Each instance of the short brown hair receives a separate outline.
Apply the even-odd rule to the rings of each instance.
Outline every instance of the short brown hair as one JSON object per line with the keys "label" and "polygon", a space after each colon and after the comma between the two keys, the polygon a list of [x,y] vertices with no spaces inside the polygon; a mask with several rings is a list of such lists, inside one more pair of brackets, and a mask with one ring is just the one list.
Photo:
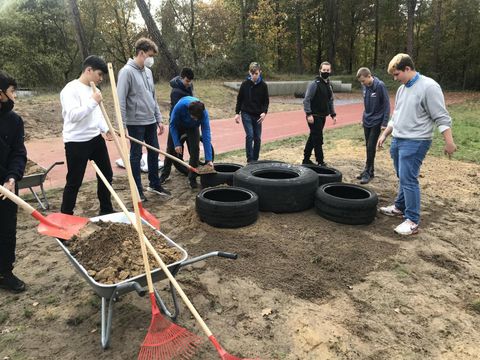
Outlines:
{"label": "short brown hair", "polygon": [[256,62],[251,62],[249,66],[249,71],[250,73],[254,73],[258,70],[259,72],[261,69],[260,65]]}
{"label": "short brown hair", "polygon": [[357,71],[356,78],[359,79],[361,77],[367,77],[372,75],[370,70],[366,67],[362,67]]}
{"label": "short brown hair", "polygon": [[138,55],[140,51],[148,52],[149,51],[153,50],[155,54],[158,54],[158,48],[156,44],[151,40],[147,38],[141,38],[136,41],[135,46],[135,54]]}
{"label": "short brown hair", "polygon": [[321,63],[319,69],[320,70],[324,65],[328,66],[332,66],[331,65],[328,61],[325,61]]}
{"label": "short brown hair", "polygon": [[389,74],[393,74],[394,70],[404,71],[407,66],[411,68],[413,70],[415,70],[415,66],[413,60],[408,54],[400,53],[393,57],[388,66],[387,70]]}
{"label": "short brown hair", "polygon": [[203,103],[199,101],[192,101],[188,106],[188,110],[191,116],[195,117],[196,119],[200,120],[203,118],[203,114],[205,109],[205,107]]}

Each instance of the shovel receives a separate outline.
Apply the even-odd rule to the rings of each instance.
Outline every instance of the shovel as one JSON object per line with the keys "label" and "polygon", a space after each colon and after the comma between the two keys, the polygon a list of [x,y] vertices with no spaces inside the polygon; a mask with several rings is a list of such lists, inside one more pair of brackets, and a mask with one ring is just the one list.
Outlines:
{"label": "shovel", "polygon": [[125,136],[130,140],[146,147],[151,150],[155,151],[181,164],[187,168],[187,169],[200,175],[202,175],[216,173],[216,170],[212,167],[207,165],[203,166],[199,166],[198,168],[193,167],[184,161],[174,156],[154,147],[147,144],[143,142],[128,135]]}
{"label": "shovel", "polygon": [[[68,240],[79,233],[85,226],[89,222],[88,218],[59,213],[52,213],[45,217],[22,199],[4,187],[0,185],[0,193],[5,196],[35,218],[40,221],[40,223],[37,228],[38,232],[41,234],[58,238],[65,240]],[[92,229],[87,229],[86,232],[95,231],[96,229],[96,225],[92,224]]]}
{"label": "shovel", "polygon": [[[127,160],[128,161],[126,149],[124,150],[120,143],[112,124],[105,109],[103,102],[100,102],[100,106],[101,110],[109,129],[110,133],[112,134],[113,140],[120,155],[125,165]],[[160,221],[156,217],[143,207],[142,201],[139,196],[137,196],[138,200],[138,205],[141,217],[157,229],[160,229]],[[93,81],[90,84],[93,91],[94,92],[98,91]]]}

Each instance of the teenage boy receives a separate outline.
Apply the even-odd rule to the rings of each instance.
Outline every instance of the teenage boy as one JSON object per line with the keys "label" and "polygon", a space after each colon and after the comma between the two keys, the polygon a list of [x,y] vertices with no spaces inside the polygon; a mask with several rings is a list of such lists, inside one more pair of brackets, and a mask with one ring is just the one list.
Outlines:
{"label": "teenage boy", "polygon": [[334,108],[333,90],[329,81],[329,77],[331,73],[331,64],[328,62],[322,62],[319,69],[319,75],[308,86],[303,103],[307,121],[310,131],[308,139],[304,149],[304,156],[302,164],[314,164],[310,159],[313,149],[315,153],[316,162],[321,166],[325,166],[323,150],[323,130],[326,121],[326,117],[330,115],[335,125],[336,121],[336,114]]}
{"label": "teenage boy", "polygon": [[247,163],[257,161],[259,157],[261,142],[262,124],[268,111],[269,103],[269,98],[268,87],[262,78],[260,65],[253,61],[249,66],[249,74],[246,80],[243,81],[238,92],[234,119],[237,124],[240,122],[240,116],[246,135],[245,144]]}
{"label": "teenage boy", "polygon": [[390,148],[390,152],[399,182],[398,194],[393,205],[382,207],[378,210],[385,215],[404,217],[404,221],[393,230],[400,235],[411,235],[418,232],[420,220],[420,191],[418,179],[421,165],[431,144],[435,125],[442,134],[445,142],[444,152],[450,156],[456,151],[451,129],[452,120],[445,106],[444,96],[438,83],[416,71],[413,61],[409,55],[398,53],[390,62],[388,66],[388,73],[392,75],[394,79],[402,84],[397,91],[395,101],[395,109],[387,127],[378,140],[377,147],[382,147],[387,137],[392,133],[393,137]]}
{"label": "teenage boy", "polygon": [[[173,109],[180,99],[186,96],[193,96],[193,84],[194,74],[192,69],[186,67],[181,70],[180,76],[176,76],[170,81],[170,85],[172,89],[170,95],[171,102],[170,119]],[[165,156],[164,163],[162,173],[160,177],[160,183],[162,184],[166,182],[170,174],[173,160]],[[179,156],[176,152],[170,131],[167,139],[167,153],[174,156]]]}
{"label": "teenage boy", "polygon": [[[181,98],[172,111],[169,128],[175,148],[177,154],[182,155],[183,149],[181,145],[180,138],[183,134],[187,134],[188,147],[190,154],[189,165],[195,168],[199,166],[199,148],[200,136],[199,127],[201,127],[202,133],[205,160],[209,166],[213,167],[211,140],[211,136],[208,113],[203,103],[197,98],[190,96]],[[189,172],[188,177],[190,186],[193,190],[198,187],[195,172]]]}
{"label": "teenage boy", "polygon": [[[24,126],[22,118],[13,111],[16,95],[16,90],[17,84],[14,78],[5,73],[0,71],[0,184],[12,192],[18,193],[18,181],[22,179],[24,172],[27,158],[24,143]],[[15,258],[17,214],[17,205],[5,197],[0,196],[0,217],[1,221],[0,232],[0,288],[6,289],[13,292],[21,292],[25,290],[25,283],[13,274]]]}
{"label": "teenage boy", "polygon": [[[159,148],[158,135],[163,134],[164,130],[161,113],[157,102],[153,75],[150,69],[154,63],[154,56],[158,54],[158,47],[151,39],[141,38],[135,42],[135,55],[133,59],[129,59],[127,64],[119,71],[117,89],[123,122],[126,126],[130,136],[158,149]],[[147,148],[148,177],[149,183],[148,191],[161,195],[167,196],[171,193],[162,187],[159,180],[158,157],[158,152],[151,150]],[[146,201],[141,180],[141,169],[140,165],[142,154],[142,145],[130,141],[130,159],[132,171],[141,200]]]}
{"label": "teenage boy", "polygon": [[361,174],[357,176],[361,184],[368,184],[374,177],[374,163],[376,152],[376,145],[382,129],[386,129],[390,113],[390,102],[388,92],[384,83],[378,78],[373,76],[368,68],[362,67],[357,72],[357,79],[362,84],[364,103],[364,110],[362,119],[366,148],[366,162],[365,167]]}
{"label": "teenage boy", "polygon": [[[102,97],[101,91],[93,92],[90,83],[100,84],[108,70],[105,61],[98,56],[92,55],[84,60],[80,77],[68,83],[61,91],[60,97],[64,122],[63,127],[63,139],[65,148],[67,167],[66,183],[63,193],[61,212],[67,214],[73,215],[78,193],[82,183],[88,160],[93,160],[97,165],[110,183],[112,182],[113,174],[105,141],[102,134],[110,141],[112,137],[99,107]],[[113,212],[110,192],[97,175],[97,194],[100,204],[99,216]]]}

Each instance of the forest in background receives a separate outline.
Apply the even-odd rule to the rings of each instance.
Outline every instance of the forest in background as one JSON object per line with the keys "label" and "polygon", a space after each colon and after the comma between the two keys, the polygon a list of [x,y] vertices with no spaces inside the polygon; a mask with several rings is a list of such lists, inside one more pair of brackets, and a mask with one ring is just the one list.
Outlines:
{"label": "forest in background", "polygon": [[157,79],[168,79],[184,66],[191,66],[199,78],[238,78],[244,75],[249,62],[256,61],[261,62],[265,76],[270,79],[315,74],[321,61],[331,61],[335,75],[354,74],[359,66],[368,66],[384,78],[389,60],[399,51],[413,55],[419,72],[437,79],[446,89],[480,90],[480,63],[477,55],[480,51],[480,0],[201,0],[0,0],[0,68],[14,75],[22,87],[51,89],[61,87],[68,81],[78,76],[83,58],[88,54],[101,55],[118,71],[133,53],[133,43],[141,36],[148,36],[158,44],[160,49],[153,71]]}

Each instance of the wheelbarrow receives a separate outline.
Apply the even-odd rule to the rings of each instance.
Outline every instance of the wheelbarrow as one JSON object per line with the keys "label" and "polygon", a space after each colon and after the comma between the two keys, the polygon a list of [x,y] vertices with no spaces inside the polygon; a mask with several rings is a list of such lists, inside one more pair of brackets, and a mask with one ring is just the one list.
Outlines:
{"label": "wheelbarrow", "polygon": [[[143,296],[147,293],[146,286],[147,282],[145,273],[121,281],[115,284],[103,284],[96,281],[89,275],[87,271],[75,258],[70,252],[65,241],[57,238],[58,243],[76,270],[87,282],[101,299],[101,345],[103,349],[108,349],[110,342],[110,336],[114,304],[119,300],[121,296],[133,291],[136,291],[139,296]],[[180,260],[167,266],[173,276],[176,276],[181,268],[183,267],[208,258],[217,256],[232,259],[236,259],[238,255],[235,254],[217,251],[212,252],[188,259],[188,255],[186,251],[164,234],[152,227],[158,233],[164,238],[169,246],[176,248],[182,255]],[[160,296],[157,290],[155,290],[155,297],[158,305],[162,312],[174,322],[179,314],[179,308],[176,293],[172,284],[170,282],[170,294],[172,298],[173,308],[169,310]],[[129,223],[128,219],[123,212],[111,214],[90,218],[91,222],[100,221],[107,221],[123,223]],[[153,282],[157,282],[166,279],[166,274],[159,268],[155,268],[151,273]],[[145,220],[144,224],[151,227]]]}
{"label": "wheelbarrow", "polygon": [[[19,189],[23,189],[28,188],[31,192],[43,210],[49,210],[49,204],[44,189],[43,184],[47,176],[51,169],[57,165],[61,165],[65,163],[62,161],[58,161],[60,162],[56,162],[42,172],[25,176],[18,184]],[[41,191],[41,199],[37,194],[32,187],[37,187],[35,186],[39,186]]]}

